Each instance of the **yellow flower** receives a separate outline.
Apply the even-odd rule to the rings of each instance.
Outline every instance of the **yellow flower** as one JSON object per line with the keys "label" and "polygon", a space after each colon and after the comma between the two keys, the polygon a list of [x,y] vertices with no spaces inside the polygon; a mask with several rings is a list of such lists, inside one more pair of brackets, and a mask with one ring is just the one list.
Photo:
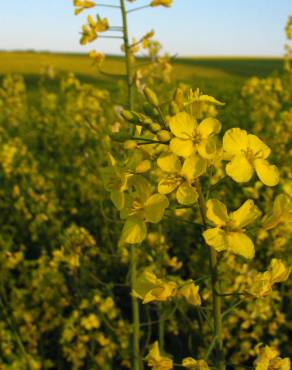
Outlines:
{"label": "yellow flower", "polygon": [[201,298],[199,294],[199,287],[195,285],[195,283],[191,280],[189,280],[178,289],[177,296],[180,297],[184,297],[190,305],[199,306],[201,305]]}
{"label": "yellow flower", "polygon": [[182,366],[190,370],[209,370],[209,368],[207,362],[204,360],[196,360],[190,357],[186,357],[188,358],[184,358],[182,362]]}
{"label": "yellow flower", "polygon": [[152,194],[152,188],[150,183],[144,178],[138,175],[134,175],[129,180],[129,186],[134,188],[134,191],[127,196],[125,206],[121,211],[121,218],[127,219],[124,225],[120,241],[125,243],[134,244],[139,244],[145,239],[147,232],[146,222],[155,223],[160,222],[164,214],[165,209],[169,204],[167,197],[161,194]]}
{"label": "yellow flower", "polygon": [[99,67],[102,64],[105,58],[105,55],[102,53],[95,51],[97,50],[93,50],[89,52],[89,56],[92,60],[93,58],[93,63],[98,65]]}
{"label": "yellow flower", "polygon": [[110,196],[111,200],[117,209],[120,210],[125,207],[125,196],[124,192],[128,187],[127,183],[129,178],[132,174],[127,173],[124,168],[118,166],[116,161],[112,155],[108,153],[108,158],[109,166],[100,169],[101,176],[105,189],[110,192]]}
{"label": "yellow flower", "polygon": [[135,283],[133,288],[132,295],[142,300],[143,304],[151,302],[162,301],[166,301],[170,298],[174,296],[176,292],[176,283],[157,278],[155,274],[150,271],[145,270],[137,279]]}
{"label": "yellow flower", "polygon": [[176,190],[176,198],[178,202],[183,205],[190,205],[195,203],[199,197],[195,187],[193,185],[194,179],[206,172],[207,164],[207,160],[204,159],[195,154],[187,158],[182,165],[180,160],[174,153],[165,153],[158,158],[157,163],[161,170],[167,173],[167,177],[159,181],[158,188],[158,192],[161,194],[168,194]]}
{"label": "yellow flower", "polygon": [[264,229],[268,230],[273,228],[277,226],[279,224],[283,222],[284,223],[291,223],[292,221],[292,204],[291,197],[285,194],[279,194],[275,199],[273,207],[273,210],[263,218],[262,222]]}
{"label": "yellow flower", "polygon": [[83,11],[83,10],[94,7],[96,4],[95,2],[87,0],[74,0],[73,3],[74,6],[78,8],[76,9],[75,10],[75,15],[77,15]]}
{"label": "yellow flower", "polygon": [[274,186],[278,184],[279,180],[279,172],[276,166],[269,163],[266,159],[270,154],[271,151],[269,147],[260,140],[257,136],[247,133],[246,131],[239,128],[232,128],[226,132],[223,138],[223,149],[231,161],[226,166],[226,172],[235,182],[248,182],[252,177],[255,170],[260,180],[267,186]]}
{"label": "yellow flower", "polygon": [[173,369],[173,360],[165,356],[161,356],[159,349],[159,345],[157,341],[155,342],[154,342],[147,356],[147,362],[148,366],[152,368],[152,370],[168,370]]}
{"label": "yellow flower", "polygon": [[283,359],[278,356],[278,351],[275,349],[266,345],[266,346],[260,348],[259,354],[256,360],[255,361],[255,370],[290,370],[291,368],[291,364],[289,358],[283,358]]}
{"label": "yellow flower", "polygon": [[221,124],[216,118],[206,118],[198,124],[196,120],[192,116],[185,112],[180,112],[169,119],[169,124],[171,132],[174,134],[175,138],[172,139],[170,143],[170,148],[173,153],[186,158],[194,153],[198,152],[201,158],[212,159],[216,153],[217,147],[214,135],[219,133],[221,129]]}
{"label": "yellow flower", "polygon": [[86,330],[90,330],[99,328],[100,326],[100,322],[96,315],[94,314],[90,314],[90,315],[81,319],[81,326],[83,326]]}
{"label": "yellow flower", "polygon": [[159,6],[170,7],[172,4],[173,0],[152,0],[150,4],[150,6],[155,7],[155,6]]}
{"label": "yellow flower", "polygon": [[247,225],[252,223],[257,219],[260,214],[260,212],[252,200],[248,200],[237,210],[228,214],[226,206],[218,200],[214,199],[207,200],[207,218],[217,226],[203,232],[203,236],[207,244],[212,247],[217,251],[221,251],[226,250],[242,256],[249,259],[254,257],[254,245],[252,241],[245,233],[244,229]]}
{"label": "yellow flower", "polygon": [[285,264],[279,259],[274,258],[271,262],[268,270],[270,274],[271,283],[272,285],[276,283],[286,281],[288,278],[291,271],[291,268],[285,266]]}

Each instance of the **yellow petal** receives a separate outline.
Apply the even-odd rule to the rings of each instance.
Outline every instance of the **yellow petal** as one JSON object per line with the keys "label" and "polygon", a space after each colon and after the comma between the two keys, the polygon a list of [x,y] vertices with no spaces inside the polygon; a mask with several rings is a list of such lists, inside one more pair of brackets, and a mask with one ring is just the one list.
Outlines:
{"label": "yellow petal", "polygon": [[128,186],[131,187],[133,186],[137,192],[139,197],[143,203],[144,202],[150,197],[150,196],[152,192],[152,188],[151,183],[144,177],[139,175],[135,175],[131,177],[130,178],[128,182]]}
{"label": "yellow petal", "polygon": [[169,204],[168,200],[166,196],[161,194],[154,194],[148,199],[147,200],[144,207],[145,215],[145,220],[152,223],[158,223],[162,218],[164,214],[165,209]]}
{"label": "yellow petal", "polygon": [[188,157],[194,152],[195,148],[194,144],[193,144],[192,140],[187,139],[173,138],[170,143],[170,150],[174,153],[178,155],[186,158]]}
{"label": "yellow petal", "polygon": [[212,228],[203,232],[203,236],[206,243],[217,251],[219,252],[227,249],[228,245],[225,231],[221,229],[217,228]]}
{"label": "yellow petal", "polygon": [[249,147],[256,156],[257,158],[261,158],[265,159],[269,156],[271,151],[269,147],[261,140],[256,136],[251,134],[249,134],[248,137],[248,145]]}
{"label": "yellow petal", "polygon": [[248,259],[252,259],[253,258],[255,253],[254,246],[253,242],[252,241],[247,235],[242,232],[229,232],[227,233],[226,233],[228,245],[228,250],[234,253],[242,256]]}
{"label": "yellow petal", "polygon": [[230,216],[233,222],[236,226],[237,227],[243,228],[249,224],[253,223],[259,216],[261,212],[260,211],[254,203],[253,200],[247,200],[239,209],[231,213]]}
{"label": "yellow petal", "polygon": [[146,224],[145,223],[142,219],[138,217],[132,216],[127,219],[125,223],[123,228],[122,233],[120,240],[121,242],[131,244],[140,244],[145,238],[147,234]]}
{"label": "yellow petal", "polygon": [[274,284],[280,282],[286,281],[288,278],[291,271],[291,268],[286,267],[284,263],[279,259],[273,258],[271,262],[269,267],[269,271],[271,275],[271,283]]}
{"label": "yellow petal", "polygon": [[259,178],[265,185],[270,186],[274,186],[278,184],[279,182],[279,173],[278,169],[275,165],[271,165],[269,162],[264,159],[256,159],[254,162],[255,169],[257,174]]}
{"label": "yellow petal", "polygon": [[197,200],[198,198],[198,194],[195,188],[191,186],[188,182],[185,181],[179,186],[176,193],[176,197],[179,204],[186,205],[190,205],[194,204]]}
{"label": "yellow petal", "polygon": [[253,168],[247,159],[245,155],[241,154],[239,154],[234,157],[226,166],[226,171],[227,175],[231,177],[234,181],[239,182],[248,182],[252,177],[254,171]]}
{"label": "yellow petal", "polygon": [[200,155],[204,158],[209,159],[213,159],[217,152],[217,147],[215,138],[210,137],[209,139],[202,139],[198,145],[197,149]]}
{"label": "yellow petal", "polygon": [[193,154],[185,160],[181,171],[181,175],[191,182],[192,181],[196,178],[202,175],[206,172],[207,166],[207,160],[202,158],[198,155],[197,154]]}
{"label": "yellow petal", "polygon": [[185,112],[181,112],[170,118],[169,122],[169,126],[171,130],[172,133],[177,137],[183,139],[188,139],[192,136],[195,129],[197,125],[196,121],[192,118],[192,116]]}
{"label": "yellow petal", "polygon": [[124,192],[116,190],[112,190],[110,194],[110,197],[113,203],[118,210],[120,210],[124,207],[125,203],[125,199]]}
{"label": "yellow petal", "polygon": [[246,131],[239,128],[234,128],[227,130],[223,138],[223,149],[228,153],[230,153],[234,155],[241,154],[242,150],[246,150],[248,147],[248,136]]}
{"label": "yellow petal", "polygon": [[202,138],[207,138],[212,135],[218,134],[219,133],[221,129],[221,125],[220,121],[215,118],[210,118],[212,117],[204,119],[199,125],[198,128],[198,132],[201,134]]}
{"label": "yellow petal", "polygon": [[222,226],[226,224],[229,220],[227,209],[224,203],[216,199],[209,199],[206,204],[207,208],[207,218],[217,226]]}
{"label": "yellow petal", "polygon": [[179,173],[181,170],[181,164],[180,159],[174,154],[169,152],[163,154],[158,158],[157,163],[160,169],[166,172],[171,173]]}
{"label": "yellow petal", "polygon": [[179,185],[180,184],[180,180],[173,178],[169,177],[171,178],[162,179],[158,184],[158,192],[161,194],[168,194],[175,190]]}
{"label": "yellow petal", "polygon": [[205,94],[201,95],[200,95],[198,100],[201,102],[214,104],[216,105],[220,105],[222,106],[226,104],[222,102],[221,102],[215,98],[211,96],[207,95],[203,95]]}

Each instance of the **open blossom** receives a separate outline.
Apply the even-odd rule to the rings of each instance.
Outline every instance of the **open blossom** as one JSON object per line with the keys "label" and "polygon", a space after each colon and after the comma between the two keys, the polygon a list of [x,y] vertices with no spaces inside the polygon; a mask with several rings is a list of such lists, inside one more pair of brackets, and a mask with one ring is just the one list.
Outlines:
{"label": "open blossom", "polygon": [[270,164],[267,160],[271,151],[269,147],[260,140],[257,136],[247,133],[246,131],[239,128],[232,128],[225,133],[223,139],[223,148],[225,153],[230,161],[226,166],[226,172],[235,182],[248,182],[252,177],[255,171],[260,180],[267,186],[274,186],[278,184],[279,180],[279,172],[276,166]]}
{"label": "open blossom", "polygon": [[165,209],[169,203],[166,196],[158,193],[152,195],[152,188],[150,183],[144,178],[138,175],[133,175],[128,182],[128,186],[135,189],[128,194],[125,200],[125,206],[120,212],[122,219],[126,219],[122,232],[120,241],[125,243],[134,244],[140,243],[147,237],[147,229],[146,224],[147,222],[154,223],[159,223],[163,217]]}
{"label": "open blossom", "polygon": [[206,361],[201,359],[202,360],[197,360],[191,357],[187,357],[183,359],[182,363],[182,367],[184,367],[190,370],[208,370],[210,369]]}
{"label": "open blossom", "polygon": [[173,369],[173,361],[169,357],[163,356],[160,354],[158,341],[157,341],[155,342],[154,342],[147,356],[147,365],[153,369],[151,370],[168,370]]}
{"label": "open blossom", "polygon": [[178,202],[183,205],[190,205],[195,203],[198,198],[198,193],[193,183],[196,178],[206,172],[207,162],[208,161],[195,154],[187,158],[182,165],[179,157],[172,153],[165,153],[158,158],[157,163],[161,170],[165,172],[168,175],[160,180],[158,186],[158,192],[161,194],[168,194],[176,190],[176,198]]}
{"label": "open blossom", "polygon": [[174,296],[176,292],[176,287],[177,287],[175,282],[169,281],[162,279],[157,278],[155,274],[150,271],[145,270],[137,279],[135,284],[133,288],[132,295],[142,300],[143,304],[160,301],[166,301],[170,298]]}
{"label": "open blossom", "polygon": [[199,287],[195,285],[195,283],[191,280],[190,280],[186,282],[178,289],[177,293],[177,297],[184,297],[188,303],[194,306],[200,306],[201,304],[201,298],[199,294]]}
{"label": "open blossom", "polygon": [[279,357],[279,354],[277,350],[267,345],[261,348],[260,349],[259,354],[256,360],[255,361],[255,370],[290,370],[291,368],[290,358],[283,358]]}
{"label": "open blossom", "polygon": [[254,257],[254,246],[253,242],[245,233],[245,227],[255,221],[259,217],[260,213],[259,209],[257,208],[252,200],[248,200],[237,210],[228,214],[226,206],[223,203],[216,199],[211,199],[207,201],[207,218],[217,227],[213,228],[210,228],[203,232],[203,236],[207,244],[219,252],[225,250],[235,253],[249,259]]}
{"label": "open blossom", "polygon": [[278,224],[283,223],[292,223],[292,201],[290,196],[285,194],[281,194],[276,197],[274,202],[272,211],[265,216],[262,221],[262,226],[263,224],[264,229],[268,230],[273,228],[277,226]]}
{"label": "open blossom", "polygon": [[214,158],[217,150],[216,141],[214,136],[220,132],[221,128],[221,124],[216,118],[206,118],[198,124],[196,120],[191,115],[186,112],[180,112],[169,119],[169,126],[171,131],[175,137],[170,141],[170,149],[173,153],[186,158],[195,153],[198,152],[202,158],[210,159]]}
{"label": "open blossom", "polygon": [[76,7],[75,11],[75,15],[77,15],[83,11],[83,10],[91,8],[95,6],[96,4],[95,2],[88,0],[74,0],[73,3],[74,7]]}
{"label": "open blossom", "polygon": [[150,4],[150,6],[155,7],[155,6],[159,6],[170,7],[172,4],[173,0],[152,0]]}

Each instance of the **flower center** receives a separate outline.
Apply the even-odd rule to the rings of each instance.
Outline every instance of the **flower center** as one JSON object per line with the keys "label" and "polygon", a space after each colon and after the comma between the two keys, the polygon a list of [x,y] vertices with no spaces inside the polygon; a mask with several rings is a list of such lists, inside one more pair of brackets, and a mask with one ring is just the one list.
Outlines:
{"label": "flower center", "polygon": [[198,144],[200,143],[202,139],[201,135],[198,131],[194,131],[193,135],[192,136],[192,141],[194,144]]}

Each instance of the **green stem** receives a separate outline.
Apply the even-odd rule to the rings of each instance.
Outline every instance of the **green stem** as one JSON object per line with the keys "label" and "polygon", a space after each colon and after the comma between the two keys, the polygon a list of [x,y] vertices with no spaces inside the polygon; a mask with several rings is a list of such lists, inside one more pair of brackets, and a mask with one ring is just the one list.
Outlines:
{"label": "green stem", "polygon": [[[214,325],[213,325],[215,341],[216,357],[216,366],[217,370],[225,370],[224,355],[223,349],[222,326],[221,300],[221,297],[217,294],[216,294],[219,290],[218,270],[217,253],[214,248],[208,247],[209,253],[209,265],[211,277],[212,294],[213,316]],[[205,226],[207,225],[206,209],[206,205],[204,197],[201,188],[199,179],[196,180],[196,185],[199,197],[198,201],[201,215],[202,221]]]}
{"label": "green stem", "polygon": [[[133,327],[132,340],[133,345],[132,356],[132,370],[140,370],[140,346],[139,342],[140,336],[140,327],[139,308],[139,304],[137,298],[132,295],[132,323]],[[132,290],[134,286],[136,281],[137,266],[136,249],[136,245],[130,245],[130,264],[131,284]]]}
{"label": "green stem", "polygon": [[158,327],[159,333],[158,331],[159,339],[159,348],[161,353],[163,354],[164,352],[164,344],[165,326],[165,320],[164,320],[162,307],[163,306],[159,305],[159,322]]}
{"label": "green stem", "polygon": [[120,0],[120,6],[122,15],[123,27],[123,36],[125,53],[126,69],[127,78],[128,96],[128,109],[131,110],[133,109],[133,92],[132,75],[132,71],[131,52],[131,48],[129,42],[128,32],[127,17],[127,13],[125,5],[125,0]]}

